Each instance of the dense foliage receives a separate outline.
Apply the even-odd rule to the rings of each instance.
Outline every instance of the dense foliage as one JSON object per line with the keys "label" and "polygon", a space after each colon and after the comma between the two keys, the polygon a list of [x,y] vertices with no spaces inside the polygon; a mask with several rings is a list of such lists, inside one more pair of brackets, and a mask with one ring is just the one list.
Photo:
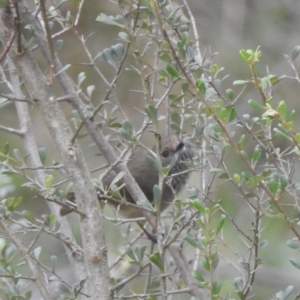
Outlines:
{"label": "dense foliage", "polygon": [[[237,51],[235,62],[246,76],[234,78],[205,46],[201,45],[201,28],[197,27],[196,17],[186,0],[179,3],[161,0],[126,0],[114,5],[114,14],[99,12],[92,25],[111,35],[107,40],[103,35],[102,49],[95,51],[94,43],[99,42],[91,32],[82,33],[80,23],[87,1],[40,1],[35,5],[29,1],[8,0],[2,2],[1,41],[1,104],[19,125],[0,122],[2,148],[0,154],[0,209],[0,297],[6,299],[177,299],[298,299],[300,295],[298,279],[300,270],[299,177],[300,135],[297,114],[289,100],[281,99],[280,89],[293,80],[297,89],[300,82],[297,62],[300,45],[282,58],[289,66],[291,75],[274,74],[260,61],[265,54],[258,45],[251,49]],[[168,210],[160,213],[161,185],[154,187],[155,202],[152,207],[131,181],[125,162],[137,146],[148,148],[159,143],[158,136],[173,133],[194,146],[194,162],[186,162],[191,171],[190,181]],[[109,209],[104,201],[99,205],[94,185],[109,199],[112,195],[124,201],[116,184],[120,179],[124,180],[138,204],[154,212],[157,219],[157,245],[150,242],[133,220],[124,219],[117,211]],[[69,191],[75,191],[78,206],[70,216],[61,218],[59,208],[66,205]],[[114,167],[118,174],[108,190],[102,183],[102,177]],[[169,167],[163,167],[157,161],[161,181],[172,180],[168,176]],[[66,34],[77,41],[71,45],[63,41]]]}

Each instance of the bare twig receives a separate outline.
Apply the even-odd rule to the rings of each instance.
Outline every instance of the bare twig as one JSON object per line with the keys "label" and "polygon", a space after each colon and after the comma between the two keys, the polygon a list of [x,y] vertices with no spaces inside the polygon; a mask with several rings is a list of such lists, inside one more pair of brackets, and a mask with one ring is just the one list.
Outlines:
{"label": "bare twig", "polygon": [[42,296],[44,300],[50,300],[51,298],[47,290],[45,283],[42,279],[39,273],[38,269],[36,265],[27,251],[27,250],[8,225],[5,220],[1,213],[0,215],[0,225],[1,227],[9,238],[14,244],[18,250],[20,254],[25,260],[34,277],[33,277],[38,289]]}

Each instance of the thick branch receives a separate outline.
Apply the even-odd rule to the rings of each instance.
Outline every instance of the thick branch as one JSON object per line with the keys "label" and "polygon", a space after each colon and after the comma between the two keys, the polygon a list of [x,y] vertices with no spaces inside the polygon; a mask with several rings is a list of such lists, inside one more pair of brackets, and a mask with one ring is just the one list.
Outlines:
{"label": "thick branch", "polygon": [[[43,167],[39,157],[38,147],[33,133],[28,104],[23,102],[16,102],[15,104],[18,118],[22,134],[23,140],[23,144],[26,152],[29,156],[28,161],[29,159],[30,168],[34,170],[35,176],[40,186],[44,186],[46,174]],[[68,245],[64,244],[69,260],[74,263],[75,267],[75,273],[77,270],[78,279],[86,279],[86,274],[85,269],[83,265],[82,255],[76,251],[77,245],[72,246],[75,241],[71,242],[72,233],[71,229],[69,225],[64,218],[61,222],[61,234],[67,237],[69,237],[70,241]],[[13,63],[9,59],[9,63],[11,72],[10,76],[14,94],[17,98],[24,97],[20,88],[21,83],[18,76],[15,72]],[[51,203],[47,203],[51,212],[58,216],[60,207]],[[72,252],[69,252],[71,248]]]}
{"label": "thick branch", "polygon": [[[76,196],[78,208],[88,216],[80,222],[85,257],[85,261],[91,288],[89,292],[91,299],[110,299],[108,279],[108,268],[106,256],[106,249],[100,209],[95,191],[91,181],[90,173],[85,163],[81,150],[76,142],[72,146],[70,143],[72,136],[71,130],[68,123],[52,93],[51,87],[47,85],[46,80],[30,52],[26,50],[21,58],[10,52],[11,58],[20,76],[23,78],[25,86],[29,94],[32,99],[42,99],[36,103],[39,106],[40,112],[62,158],[68,174],[74,183],[74,189]],[[22,11],[24,14],[24,6]]]}

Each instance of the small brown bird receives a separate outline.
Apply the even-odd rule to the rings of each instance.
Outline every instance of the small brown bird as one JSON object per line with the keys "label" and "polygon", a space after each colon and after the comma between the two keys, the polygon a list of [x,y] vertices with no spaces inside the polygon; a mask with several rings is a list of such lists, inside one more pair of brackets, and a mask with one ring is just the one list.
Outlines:
{"label": "small brown bird", "polygon": [[[179,140],[177,136],[174,135],[161,139],[161,153],[160,151],[162,166],[167,168],[172,163],[168,176],[173,175],[170,183],[164,182],[161,200],[161,210],[164,210],[174,200],[175,196],[182,188],[185,184],[189,174],[187,165],[182,162],[185,161],[192,161],[193,153],[190,145]],[[143,148],[137,148],[129,160],[127,166],[132,175],[149,201],[153,204],[153,186],[159,184],[159,174],[154,162],[155,158],[151,152]],[[140,208],[135,205],[126,205],[126,202],[120,204],[120,201],[110,201],[107,202],[116,207],[125,218],[137,218],[143,216]],[[111,183],[117,175],[115,171],[111,171],[103,180],[103,186],[107,189],[111,184]],[[135,204],[134,200],[126,188],[122,188],[121,193],[127,202]],[[66,207],[62,207],[61,211],[61,215],[64,215],[72,211]],[[72,193],[67,197],[71,201],[75,201],[74,194]],[[120,185],[123,184],[122,180],[116,184]],[[100,194],[98,198],[102,198]]]}

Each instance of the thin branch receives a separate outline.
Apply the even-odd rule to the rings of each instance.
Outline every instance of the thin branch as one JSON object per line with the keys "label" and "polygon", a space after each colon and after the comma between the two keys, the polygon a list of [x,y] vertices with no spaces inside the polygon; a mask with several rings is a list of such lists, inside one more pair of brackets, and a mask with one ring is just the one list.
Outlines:
{"label": "thin branch", "polygon": [[46,300],[50,300],[51,298],[43,281],[40,275],[37,267],[31,257],[27,251],[27,250],[8,225],[5,220],[1,213],[0,215],[0,225],[9,238],[11,240],[18,250],[20,254],[25,260],[34,277],[34,280],[37,286],[39,291],[44,299]]}
{"label": "thin branch", "polygon": [[200,61],[204,60],[203,59],[200,48],[200,40],[197,28],[196,21],[194,15],[194,14],[191,9],[187,1],[188,0],[183,0],[183,2],[186,8],[192,25],[193,31],[195,38],[196,47],[198,56],[199,56],[198,60]]}
{"label": "thin branch", "polygon": [[11,47],[16,36],[16,30],[14,30],[14,31],[10,33],[10,36],[8,41],[7,42],[7,43],[2,52],[0,55],[0,63],[2,63],[2,62],[8,53]]}
{"label": "thin branch", "polygon": [[83,127],[86,120],[86,119],[81,122],[76,130],[76,131],[71,139],[70,143],[72,144],[76,141],[75,140],[79,133],[82,128]]}
{"label": "thin branch", "polygon": [[[27,98],[21,99],[17,98],[13,95],[10,95],[4,94],[0,92],[0,97],[6,98],[8,102],[9,101],[24,102],[28,103],[28,102],[32,101],[29,99],[25,99]],[[3,102],[0,104],[4,103],[6,102]]]}
{"label": "thin branch", "polygon": [[0,130],[7,132],[11,134],[14,134],[18,136],[23,137],[24,134],[25,133],[20,130],[15,129],[0,125]]}
{"label": "thin branch", "polygon": [[184,281],[186,285],[189,289],[189,293],[193,296],[197,298],[199,300],[205,299],[202,291],[198,286],[193,284],[194,280],[192,276],[190,268],[188,263],[182,252],[184,250],[180,250],[177,243],[176,244],[174,243],[168,247],[168,250],[176,262],[176,266],[177,266]]}
{"label": "thin branch", "polygon": [[[134,292],[132,296],[126,296],[122,295],[122,299],[139,299],[148,298],[146,299],[153,297],[160,297],[161,295],[161,293],[157,292],[159,293],[155,293],[139,294],[135,294]],[[166,291],[166,295],[174,295],[186,293],[190,293],[190,289],[186,288],[180,290],[176,290]]]}
{"label": "thin branch", "polygon": [[0,278],[10,278],[16,280],[22,279],[31,281],[35,282],[35,278],[31,277],[24,276],[20,275],[16,275],[4,274],[0,274]]}
{"label": "thin branch", "polygon": [[111,288],[111,290],[112,292],[117,290],[121,288],[126,284],[138,276],[143,270],[151,265],[151,263],[149,262],[139,267],[137,271],[126,278],[119,282]]}
{"label": "thin branch", "polygon": [[17,55],[21,55],[23,53],[22,40],[21,22],[19,8],[18,0],[11,0],[12,6],[10,7],[13,7],[14,28],[17,34],[17,47],[16,51]]}
{"label": "thin branch", "polygon": [[55,59],[55,55],[54,51],[53,42],[51,35],[51,33],[48,20],[47,15],[45,4],[45,0],[40,0],[40,7],[43,20],[44,30],[45,28],[46,37],[48,45],[49,53],[50,51],[51,59],[52,63],[53,63]]}
{"label": "thin branch", "polygon": [[78,6],[78,9],[74,23],[75,28],[78,24],[79,22],[79,21],[82,11],[83,6],[85,2],[85,0],[81,0]]}

